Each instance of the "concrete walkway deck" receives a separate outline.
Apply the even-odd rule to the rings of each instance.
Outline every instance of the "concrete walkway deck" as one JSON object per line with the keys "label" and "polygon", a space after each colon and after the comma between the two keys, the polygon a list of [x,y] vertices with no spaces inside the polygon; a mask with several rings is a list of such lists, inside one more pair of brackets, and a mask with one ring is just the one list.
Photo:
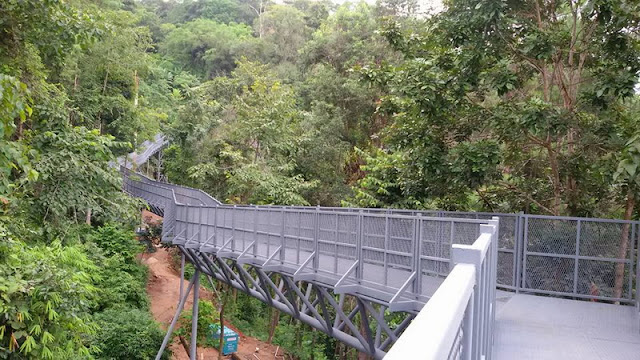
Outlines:
{"label": "concrete walkway deck", "polygon": [[496,319],[496,329],[494,347],[494,360],[560,360],[640,360],[640,318],[636,307],[584,301],[569,300],[549,297],[499,292]]}

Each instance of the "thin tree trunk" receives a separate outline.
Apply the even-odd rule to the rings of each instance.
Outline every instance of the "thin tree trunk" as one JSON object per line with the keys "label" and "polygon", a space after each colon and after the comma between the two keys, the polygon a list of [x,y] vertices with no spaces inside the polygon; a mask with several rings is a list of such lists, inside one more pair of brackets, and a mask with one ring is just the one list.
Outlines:
{"label": "thin tree trunk", "polygon": [[220,318],[219,316],[220,324],[220,332],[219,343],[218,360],[222,360],[223,358],[224,335],[224,311],[226,303],[226,296],[223,296],[223,298],[218,300],[221,300],[222,302],[220,306]]}
{"label": "thin tree trunk", "polygon": [[280,311],[276,309],[273,309],[272,314],[270,320],[269,331],[268,336],[267,343],[271,344],[276,330],[279,323],[280,313]]}
{"label": "thin tree trunk", "polygon": [[87,225],[91,225],[91,220],[92,212],[91,208],[88,208],[86,214],[86,219],[85,221]]}
{"label": "thin tree trunk", "polygon": [[[620,298],[622,295],[624,280],[625,262],[620,262],[615,264],[615,273],[614,298]],[[630,223],[625,223],[622,228],[622,232],[618,249],[618,259],[625,260],[627,256],[629,241]],[[635,196],[632,188],[629,187],[627,195],[627,199],[625,209],[624,220],[631,220],[635,205]]]}
{"label": "thin tree trunk", "polygon": [[137,74],[137,70],[134,70],[133,81],[134,79],[134,107],[137,107],[139,103],[139,95],[138,97],[139,89],[139,79]]}

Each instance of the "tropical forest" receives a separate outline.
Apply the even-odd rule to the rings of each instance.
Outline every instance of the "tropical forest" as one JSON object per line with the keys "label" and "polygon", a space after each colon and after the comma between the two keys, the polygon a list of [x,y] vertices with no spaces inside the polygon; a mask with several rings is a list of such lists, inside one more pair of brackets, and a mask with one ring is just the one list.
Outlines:
{"label": "tropical forest", "polygon": [[[387,0],[346,2],[325,0],[0,0],[0,359],[133,359],[188,359],[192,313],[183,311],[163,353],[157,355],[177,304],[181,251],[161,242],[162,223],[145,202],[125,194],[118,160],[161,134],[168,144],[140,171],[154,178],[161,170],[164,181],[201,190],[227,205],[262,205],[342,207],[506,213],[639,220],[640,209],[640,0]],[[223,358],[209,332],[210,324],[226,323],[241,335],[249,356],[238,359],[371,359],[367,355],[249,295],[202,275],[198,320],[198,350],[206,359]],[[613,239],[623,258],[633,239]],[[403,319],[386,312],[389,327],[398,326]],[[187,281],[198,269],[188,262],[183,269]],[[354,318],[361,330],[367,326],[363,318]],[[622,266],[615,275],[622,279]]]}

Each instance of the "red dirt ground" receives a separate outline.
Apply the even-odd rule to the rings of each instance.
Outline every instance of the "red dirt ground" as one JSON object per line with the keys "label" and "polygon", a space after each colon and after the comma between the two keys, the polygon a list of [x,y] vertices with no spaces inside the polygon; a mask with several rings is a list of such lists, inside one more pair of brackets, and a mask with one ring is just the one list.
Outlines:
{"label": "red dirt ground", "polygon": [[[171,321],[177,306],[179,295],[179,285],[180,279],[179,275],[171,266],[171,258],[167,249],[158,247],[156,252],[143,254],[141,261],[149,267],[149,280],[147,288],[151,303],[151,311],[155,319],[162,324],[165,330]],[[281,360],[285,358],[283,350],[274,345],[270,345],[255,338],[248,337],[239,332],[240,340],[236,354],[242,360]],[[188,355],[176,337],[170,347],[173,353],[172,360],[189,360]],[[198,346],[198,360],[213,360],[218,358],[218,353],[216,349]],[[212,294],[201,286],[200,299],[212,299]],[[147,212],[143,212],[143,220],[148,218],[152,221],[156,221],[161,218]],[[192,296],[187,301],[184,311],[191,311],[192,303]],[[232,324],[224,324],[232,329],[237,330]],[[185,281],[185,288],[189,283]],[[227,359],[232,357],[226,355]]]}

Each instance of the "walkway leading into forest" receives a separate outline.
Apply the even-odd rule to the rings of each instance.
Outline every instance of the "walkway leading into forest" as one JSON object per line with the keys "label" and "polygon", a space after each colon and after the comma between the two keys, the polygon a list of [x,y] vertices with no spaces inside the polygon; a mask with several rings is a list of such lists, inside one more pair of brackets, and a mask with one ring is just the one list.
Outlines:
{"label": "walkway leading into forest", "polygon": [[[375,358],[402,359],[624,359],[638,357],[640,346],[638,306],[611,305],[602,301],[638,305],[638,239],[640,224],[615,220],[549,217],[515,214],[480,214],[345,208],[257,206],[226,206],[202,191],[152,180],[123,166],[124,191],[148,202],[152,210],[163,217],[163,241],[177,246],[199,273],[224,282]],[[624,268],[621,297],[613,297],[614,268]],[[616,243],[624,237],[629,239],[629,253],[622,260],[616,257]],[[184,303],[192,288],[197,300],[199,276],[193,278],[180,302]],[[146,151],[134,161],[138,164],[154,154]],[[589,299],[593,301],[566,300],[550,296]],[[497,291],[496,284],[519,293]],[[392,319],[391,312],[404,315]]]}

